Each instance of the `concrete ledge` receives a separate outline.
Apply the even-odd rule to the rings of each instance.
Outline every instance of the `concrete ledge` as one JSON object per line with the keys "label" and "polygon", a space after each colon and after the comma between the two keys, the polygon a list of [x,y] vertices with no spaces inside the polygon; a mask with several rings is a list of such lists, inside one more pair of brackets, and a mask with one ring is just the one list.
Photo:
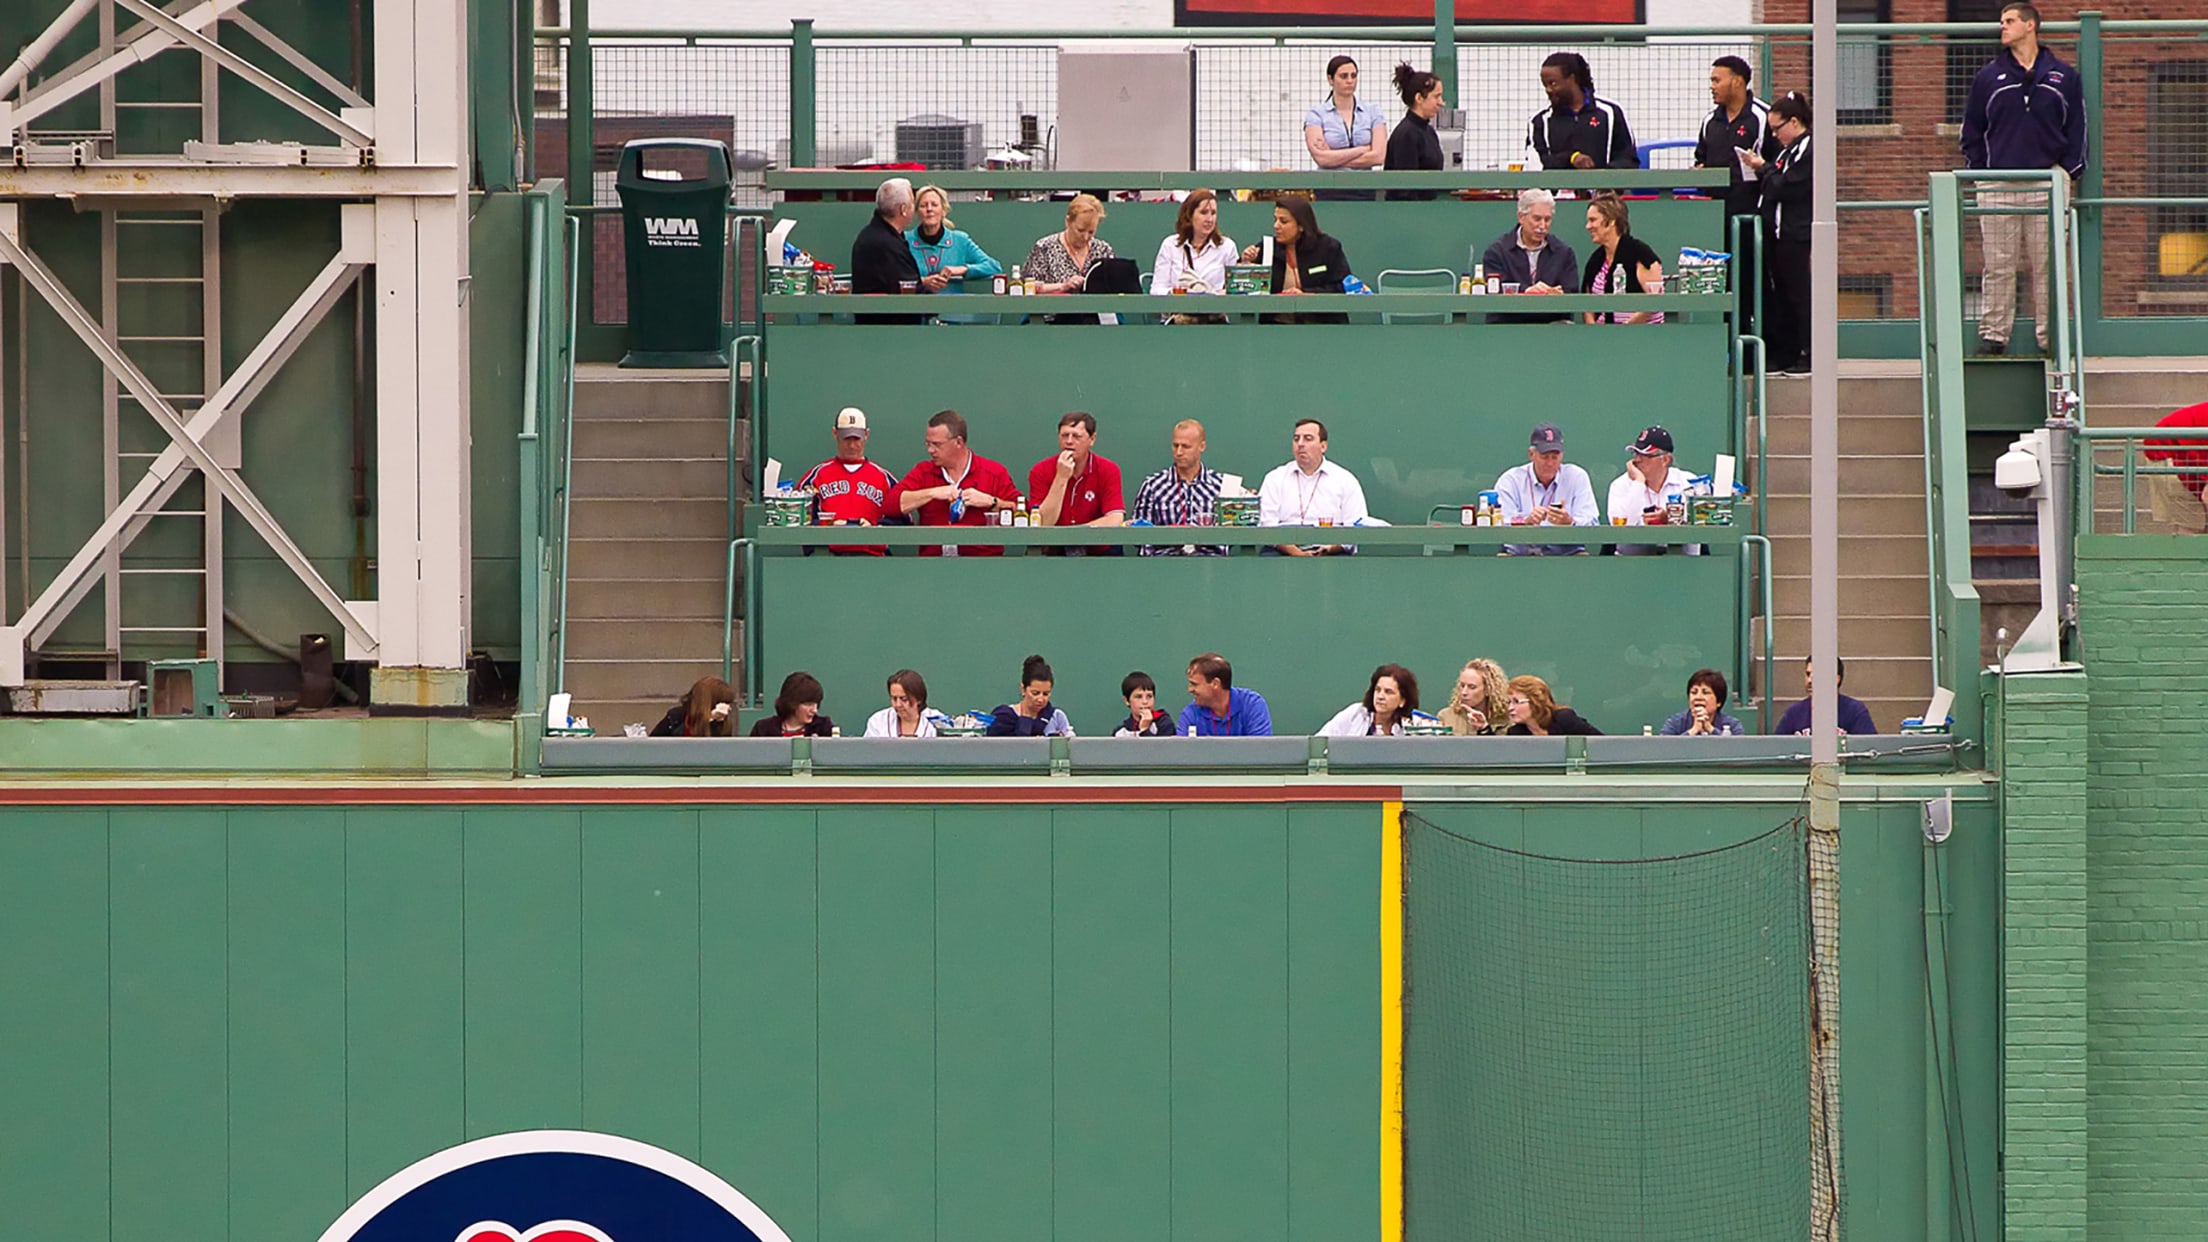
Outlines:
{"label": "concrete ledge", "polygon": [[516,739],[512,722],[422,717],[355,718],[258,720],[184,719],[0,718],[0,778],[83,775],[152,777],[224,775],[296,775],[331,778],[364,777],[434,778],[460,776],[513,776]]}

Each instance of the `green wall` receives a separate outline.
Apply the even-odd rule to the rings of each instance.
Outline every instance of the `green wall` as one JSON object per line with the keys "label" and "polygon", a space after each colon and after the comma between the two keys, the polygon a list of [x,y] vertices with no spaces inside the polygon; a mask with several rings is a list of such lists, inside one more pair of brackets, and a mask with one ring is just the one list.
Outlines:
{"label": "green wall", "polygon": [[1375,1238],[1380,1230],[1379,805],[566,806],[547,804],[489,807],[133,807],[0,810],[0,1094],[0,1200],[20,1236],[52,1242],[178,1238],[312,1239],[352,1198],[413,1159],[468,1138],[519,1128],[577,1126],[628,1135],[696,1159],[746,1192],[798,1239],[1227,1237]]}
{"label": "green wall", "polygon": [[2085,854],[2087,864],[2088,1056],[2087,1069],[2088,1223],[2092,1236],[2133,1240],[2197,1238],[2208,1212],[2208,1185],[2198,1173],[2208,1156],[2208,1080],[2202,1079],[2200,1049],[2208,1034],[2208,889],[2201,882],[2208,869],[2208,755],[2208,682],[2198,656],[2208,639],[2208,542],[2196,536],[2110,535],[2079,538],[2078,581],[2088,689],[2085,730],[2090,739]]}
{"label": "green wall", "polygon": [[1543,676],[1555,696],[1610,733],[1635,733],[1681,709],[1687,678],[1700,667],[1736,668],[1738,561],[1733,557],[1386,557],[1369,551],[1354,558],[872,558],[768,556],[761,558],[763,689],[770,700],[786,673],[803,668],[824,679],[826,710],[850,736],[882,705],[887,675],[909,666],[927,677],[932,704],[946,711],[985,710],[1016,698],[1022,659],[1033,651],[1053,663],[1055,700],[1082,735],[1109,734],[1127,714],[1118,686],[1129,670],[1146,670],[1159,685],[1161,705],[1176,714],[1185,702],[1186,663],[1199,652],[1219,650],[1234,664],[1235,682],[1265,694],[1277,733],[1310,733],[1364,693],[1372,668],[1400,662],[1417,674],[1426,711],[1446,706],[1458,670],[1474,655],[1495,658],[1509,673]]}
{"label": "green wall", "polygon": [[1556,422],[1566,436],[1566,459],[1588,470],[1600,506],[1641,428],[1658,421],[1674,432],[1681,468],[1706,473],[1716,453],[1733,451],[1729,349],[1722,321],[1632,328],[1554,325],[1062,326],[844,326],[775,323],[768,334],[772,381],[765,445],[791,478],[831,454],[834,413],[855,404],[870,415],[870,456],[900,475],[921,459],[925,419],[948,405],[968,418],[973,450],[1006,464],[1024,491],[1028,467],[1056,452],[1056,420],[1068,410],[1088,410],[1099,422],[1098,451],[1122,466],[1129,505],[1142,478],[1169,465],[1171,427],[1186,417],[1206,424],[1209,466],[1241,475],[1253,491],[1266,473],[1288,461],[1292,424],[1316,417],[1329,427],[1331,457],[1357,475],[1374,515],[1396,524],[1424,523],[1433,505],[1468,503],[1505,470],[1525,462],[1528,433],[1537,422]]}

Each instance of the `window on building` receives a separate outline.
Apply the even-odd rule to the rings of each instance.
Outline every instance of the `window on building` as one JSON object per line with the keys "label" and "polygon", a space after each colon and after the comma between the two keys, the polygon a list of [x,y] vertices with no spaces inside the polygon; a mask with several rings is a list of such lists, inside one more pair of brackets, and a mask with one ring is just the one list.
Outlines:
{"label": "window on building", "polygon": [[1892,276],[1887,274],[1843,274],[1839,276],[1837,295],[1838,318],[1844,320],[1862,320],[1891,318]]}
{"label": "window on building", "polygon": [[[1883,124],[1891,121],[1891,45],[1886,39],[1844,37],[1839,40],[1837,51],[1838,94],[1836,102],[1838,124]],[[1837,0],[1836,15],[1839,23],[1870,23],[1890,21],[1889,0]]]}
{"label": "window on building", "polygon": [[1959,124],[1963,121],[1971,85],[1978,70],[1994,57],[2001,48],[1997,33],[2001,7],[2007,0],[1947,0],[1947,22],[1981,24],[1988,33],[1984,39],[1949,39],[1946,44],[1945,102],[1944,117],[1949,124]]}
{"label": "window on building", "polygon": [[[2153,197],[2208,198],[2208,60],[2161,63],[2150,67],[2146,143],[2147,189]],[[2152,208],[2153,270],[2158,287],[2179,289],[2208,289],[2208,207],[2195,205]]]}

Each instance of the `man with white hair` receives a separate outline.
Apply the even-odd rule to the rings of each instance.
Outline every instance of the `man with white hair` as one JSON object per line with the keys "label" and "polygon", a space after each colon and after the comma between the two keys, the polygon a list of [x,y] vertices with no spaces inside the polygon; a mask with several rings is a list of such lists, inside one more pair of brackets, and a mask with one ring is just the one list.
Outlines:
{"label": "man with white hair", "polygon": [[[850,267],[853,294],[896,294],[918,291],[920,276],[918,265],[903,234],[915,215],[914,194],[910,181],[902,177],[885,180],[877,189],[875,212],[852,243]],[[925,316],[866,316],[856,319],[862,323],[923,323]]]}
{"label": "man with white hair", "polygon": [[[1482,258],[1486,273],[1518,286],[1520,294],[1578,293],[1580,289],[1580,267],[1572,248],[1551,232],[1556,212],[1554,195],[1546,189],[1530,188],[1518,194],[1517,225],[1487,247]],[[1486,316],[1488,323],[1537,323],[1569,321],[1568,314],[1490,314]]]}

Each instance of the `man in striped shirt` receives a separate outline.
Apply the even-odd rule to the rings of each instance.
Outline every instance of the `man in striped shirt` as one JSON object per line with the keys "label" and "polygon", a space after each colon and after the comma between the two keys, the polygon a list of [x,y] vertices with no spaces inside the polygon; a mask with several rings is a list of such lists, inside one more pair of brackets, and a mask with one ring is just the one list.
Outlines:
{"label": "man in striped shirt", "polygon": [[[1204,428],[1199,421],[1186,418],[1173,427],[1171,450],[1173,466],[1147,477],[1140,486],[1135,503],[1134,520],[1156,526],[1213,525],[1214,504],[1223,483],[1221,474],[1204,466],[1202,456],[1206,446]],[[1142,555],[1225,555],[1224,546],[1191,544],[1178,546],[1144,546]]]}

